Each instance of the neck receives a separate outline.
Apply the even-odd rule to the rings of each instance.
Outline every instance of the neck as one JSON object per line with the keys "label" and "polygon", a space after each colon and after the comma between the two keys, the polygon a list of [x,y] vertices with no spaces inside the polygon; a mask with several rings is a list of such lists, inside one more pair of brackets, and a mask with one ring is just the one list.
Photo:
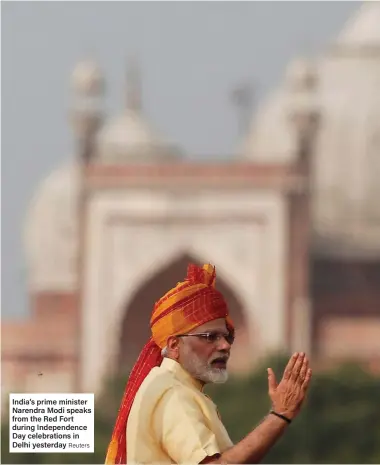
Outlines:
{"label": "neck", "polygon": [[193,374],[189,372],[177,358],[169,355],[163,358],[166,358],[172,360],[179,364],[184,371],[195,381],[199,384],[200,389],[202,392],[204,387],[207,383],[193,375]]}

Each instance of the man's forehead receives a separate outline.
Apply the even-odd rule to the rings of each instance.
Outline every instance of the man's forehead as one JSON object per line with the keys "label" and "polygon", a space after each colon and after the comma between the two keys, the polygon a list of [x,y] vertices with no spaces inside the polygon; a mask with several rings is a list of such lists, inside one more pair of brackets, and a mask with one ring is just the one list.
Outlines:
{"label": "man's forehead", "polygon": [[197,332],[210,331],[225,331],[227,330],[226,321],[224,318],[220,318],[208,322],[202,325],[197,328]]}

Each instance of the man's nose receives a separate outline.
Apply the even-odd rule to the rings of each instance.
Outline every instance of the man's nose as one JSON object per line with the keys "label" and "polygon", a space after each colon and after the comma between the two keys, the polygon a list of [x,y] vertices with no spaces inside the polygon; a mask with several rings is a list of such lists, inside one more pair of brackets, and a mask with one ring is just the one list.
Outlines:
{"label": "man's nose", "polygon": [[231,344],[229,344],[224,336],[222,336],[218,341],[218,348],[219,350],[223,350],[229,352],[231,348]]}

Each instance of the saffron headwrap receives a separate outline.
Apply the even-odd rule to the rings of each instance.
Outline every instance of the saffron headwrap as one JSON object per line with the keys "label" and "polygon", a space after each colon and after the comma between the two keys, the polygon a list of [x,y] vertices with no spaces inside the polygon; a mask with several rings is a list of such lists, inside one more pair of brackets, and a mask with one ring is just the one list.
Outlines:
{"label": "saffron headwrap", "polygon": [[188,267],[187,276],[184,282],[178,283],[176,287],[167,293],[155,304],[150,321],[152,336],[143,349],[139,356],[137,361],[132,370],[126,387],[108,449],[105,464],[126,464],[127,457],[126,428],[129,414],[138,389],[152,368],[160,365],[162,361],[161,350],[166,346],[168,337],[189,332],[201,325],[218,318],[225,318],[229,328],[233,330],[233,324],[228,315],[228,309],[225,301],[221,293],[215,289],[216,272],[214,267],[210,265],[205,265],[201,268],[191,263]]}

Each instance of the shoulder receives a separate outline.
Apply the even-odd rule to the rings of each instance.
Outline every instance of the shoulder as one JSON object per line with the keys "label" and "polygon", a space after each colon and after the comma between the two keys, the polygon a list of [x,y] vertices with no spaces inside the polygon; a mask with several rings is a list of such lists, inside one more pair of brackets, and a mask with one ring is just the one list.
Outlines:
{"label": "shoulder", "polygon": [[172,374],[168,371],[161,370],[158,368],[153,368],[143,382],[138,392],[138,395],[142,401],[154,399],[158,401],[160,399],[169,391],[171,391],[176,384],[176,380]]}
{"label": "shoulder", "polygon": [[145,379],[139,390],[135,400],[135,409],[147,411],[160,416],[170,414],[175,417],[184,414],[191,414],[198,416],[210,409],[210,400],[201,392],[181,382],[175,377],[173,373],[167,370],[162,370],[154,368]]}

